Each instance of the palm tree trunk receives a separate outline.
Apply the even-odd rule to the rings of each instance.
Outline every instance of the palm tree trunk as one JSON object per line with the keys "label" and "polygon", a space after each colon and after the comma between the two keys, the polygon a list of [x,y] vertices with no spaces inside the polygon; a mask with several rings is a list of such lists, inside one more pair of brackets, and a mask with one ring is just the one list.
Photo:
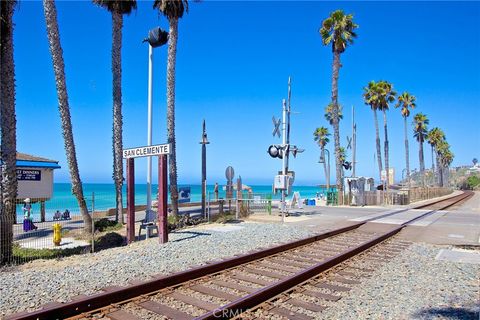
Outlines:
{"label": "palm tree trunk", "polygon": [[387,200],[388,198],[388,193],[390,181],[389,176],[389,149],[388,142],[387,121],[386,111],[384,108],[383,112],[384,124],[384,135],[385,133],[384,139],[385,137],[384,146],[385,164],[386,176],[386,182]]}
{"label": "palm tree trunk", "polygon": [[178,32],[178,19],[174,18],[170,18],[169,21],[170,28],[169,35],[168,60],[167,65],[167,140],[171,147],[171,153],[169,156],[169,173],[171,201],[171,206],[174,217],[178,217],[178,201],[177,178],[176,151],[175,126],[175,77],[176,55]]}
{"label": "palm tree trunk", "polygon": [[437,161],[438,177],[438,181],[439,187],[443,187],[444,182],[443,179],[443,168],[441,159],[441,155],[437,152]]}
{"label": "palm tree trunk", "polygon": [[432,172],[433,174],[435,170],[434,151],[434,147],[432,144],[431,149],[432,165]]}
{"label": "palm tree trunk", "polygon": [[116,195],[116,221],[124,224],[123,213],[123,201],[122,196],[123,174],[123,161],[122,152],[123,146],[122,131],[123,127],[122,110],[122,83],[121,85],[122,75],[121,56],[122,38],[123,16],[122,14],[114,10],[112,13],[112,61],[113,91],[113,159],[114,179]]}
{"label": "palm tree trunk", "polygon": [[340,160],[340,142],[339,123],[338,110],[339,112],[338,101],[338,83],[340,64],[340,53],[335,51],[334,52],[334,58],[332,68],[332,102],[334,106],[333,109],[333,117],[334,139],[335,153],[336,175],[336,182],[338,194],[338,198],[339,204],[343,204],[343,194],[342,171],[342,164]]}
{"label": "palm tree trunk", "polygon": [[423,185],[425,185],[425,181],[424,172],[425,168],[424,164],[424,160],[423,143],[423,137],[420,137],[419,146],[419,154],[420,170],[420,174],[422,181]]}
{"label": "palm tree trunk", "polygon": [[389,167],[388,147],[388,140],[387,121],[387,114],[386,110],[383,110],[383,128],[385,132],[385,142],[384,150],[383,150],[385,154],[385,171],[387,179],[387,189],[388,191],[388,186],[390,183],[390,173],[388,169]]}
{"label": "palm tree trunk", "polygon": [[14,61],[13,32],[14,26],[12,18],[16,1],[1,1],[0,8],[0,98],[0,116],[1,148],[0,153],[2,162],[1,175],[1,184],[0,223],[0,265],[10,262],[13,258],[12,254],[13,242],[13,226],[16,216],[16,202],[17,188],[16,165],[16,126],[15,103],[15,70]]}
{"label": "palm tree trunk", "polygon": [[406,165],[407,183],[407,184],[410,189],[410,176],[409,157],[409,146],[408,142],[407,125],[407,117],[404,117],[404,125],[405,143],[405,147]]}
{"label": "palm tree trunk", "polygon": [[329,178],[327,171],[327,159],[325,158],[325,154],[324,147],[322,147],[321,149],[323,156],[324,154],[324,159],[323,164],[325,176],[327,188],[327,192],[328,191],[330,187],[330,183]]}
{"label": "palm tree trunk", "polygon": [[381,150],[380,139],[379,134],[379,130],[377,114],[375,107],[373,110],[375,127],[376,137],[376,146],[377,158],[379,173],[379,180],[382,181],[382,174],[381,174],[383,167],[382,163]]}
{"label": "palm tree trunk", "polygon": [[72,193],[76,196],[80,211],[84,221],[84,228],[86,232],[90,232],[92,227],[92,220],[88,212],[85,199],[83,193],[82,184],[79,173],[76,155],[68,98],[65,75],[65,69],[63,57],[63,51],[61,47],[57,18],[57,13],[54,0],[43,0],[44,15],[45,15],[50,51],[52,58],[59,106],[59,110],[62,126],[62,131],[67,161],[69,168],[72,186]]}
{"label": "palm tree trunk", "polygon": [[432,166],[431,168],[433,179],[432,178],[433,182],[432,185],[435,185],[436,181],[435,174],[435,168],[434,151],[434,147],[435,146],[431,145],[431,152]]}

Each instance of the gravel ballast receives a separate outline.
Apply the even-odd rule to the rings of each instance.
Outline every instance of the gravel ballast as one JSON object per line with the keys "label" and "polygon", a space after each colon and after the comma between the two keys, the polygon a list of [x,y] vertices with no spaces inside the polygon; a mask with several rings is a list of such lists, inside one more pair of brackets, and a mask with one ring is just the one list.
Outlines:
{"label": "gravel ballast", "polygon": [[353,286],[352,290],[344,297],[336,303],[318,315],[318,319],[453,319],[478,319],[480,306],[480,265],[438,260],[434,259],[442,248],[450,248],[446,246],[436,246],[424,244],[413,244],[395,258],[375,271],[370,278],[363,280],[361,284]]}
{"label": "gravel ballast", "polygon": [[97,293],[102,288],[114,285],[127,285],[130,280],[147,280],[153,275],[171,273],[184,270],[211,260],[228,257],[255,249],[307,237],[312,233],[301,228],[278,224],[244,223],[234,225],[242,228],[230,228],[224,225],[207,225],[177,231],[170,234],[168,243],[160,246],[157,238],[137,242],[128,246],[106,250],[93,254],[74,256],[56,260],[35,261],[12,269],[5,269],[0,272],[0,316],[26,310],[31,311],[38,309],[41,305],[53,301],[66,302],[76,295]]}
{"label": "gravel ballast", "polygon": [[[138,242],[126,247],[107,250],[98,253],[53,260],[37,261],[11,269],[4,269],[0,274],[0,316],[20,311],[38,309],[40,305],[53,301],[69,301],[73,296],[81,294],[92,294],[107,286],[128,284],[129,280],[148,280],[152,275],[176,272],[212,260],[230,256],[259,248],[307,237],[312,234],[303,228],[279,224],[239,223],[236,228],[220,225],[206,225],[171,233],[169,243],[161,246],[156,238]],[[383,264],[372,273],[370,278],[363,278],[361,284],[351,286],[352,290],[344,294],[338,302],[328,304],[329,308],[315,315],[320,319],[478,319],[480,304],[480,265],[439,260],[435,259],[441,249],[451,249],[451,247],[414,243],[391,260]]]}

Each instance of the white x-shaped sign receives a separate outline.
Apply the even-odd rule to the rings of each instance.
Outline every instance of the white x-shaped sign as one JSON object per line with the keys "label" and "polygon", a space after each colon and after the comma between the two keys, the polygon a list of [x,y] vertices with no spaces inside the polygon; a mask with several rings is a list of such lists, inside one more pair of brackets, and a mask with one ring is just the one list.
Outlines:
{"label": "white x-shaped sign", "polygon": [[278,137],[280,137],[280,129],[281,119],[276,120],[274,116],[272,116],[272,120],[274,127],[272,134],[274,137],[277,134]]}
{"label": "white x-shaped sign", "polygon": [[352,147],[351,148],[352,138],[347,136],[347,141],[348,145],[347,143],[347,149],[351,149]]}

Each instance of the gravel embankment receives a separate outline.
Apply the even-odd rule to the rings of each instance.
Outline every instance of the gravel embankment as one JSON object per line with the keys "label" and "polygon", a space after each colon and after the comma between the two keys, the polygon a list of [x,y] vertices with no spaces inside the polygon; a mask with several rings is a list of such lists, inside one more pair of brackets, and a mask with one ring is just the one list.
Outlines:
{"label": "gravel embankment", "polygon": [[362,280],[362,284],[354,286],[352,290],[342,299],[319,315],[318,319],[453,319],[478,319],[480,307],[480,265],[476,264],[458,263],[434,260],[440,249],[449,247],[423,244],[414,244],[400,255],[376,271],[371,278]]}
{"label": "gravel embankment", "polygon": [[125,285],[131,280],[147,280],[151,275],[172,273],[216,259],[279,243],[307,237],[312,234],[309,231],[299,228],[277,224],[242,223],[233,225],[242,229],[226,232],[208,230],[213,226],[202,226],[170,233],[170,242],[165,245],[159,245],[157,238],[137,242],[129,246],[102,251],[91,255],[74,256],[57,260],[37,261],[11,269],[0,270],[0,316],[26,310],[30,311],[38,309],[40,305],[53,301],[64,302],[79,294],[92,294],[107,286],[118,285]]}

